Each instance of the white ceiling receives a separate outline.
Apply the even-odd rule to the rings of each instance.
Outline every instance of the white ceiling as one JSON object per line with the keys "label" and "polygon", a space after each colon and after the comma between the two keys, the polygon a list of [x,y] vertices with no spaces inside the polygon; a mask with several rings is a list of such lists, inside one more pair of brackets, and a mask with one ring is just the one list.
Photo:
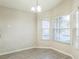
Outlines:
{"label": "white ceiling", "polygon": [[[25,11],[31,11],[31,7],[36,4],[36,0],[0,0],[0,5],[3,6],[10,8],[12,8]],[[49,9],[53,8],[61,2],[63,0],[38,0],[38,4],[40,4],[40,6],[41,6],[43,11],[49,10]]]}

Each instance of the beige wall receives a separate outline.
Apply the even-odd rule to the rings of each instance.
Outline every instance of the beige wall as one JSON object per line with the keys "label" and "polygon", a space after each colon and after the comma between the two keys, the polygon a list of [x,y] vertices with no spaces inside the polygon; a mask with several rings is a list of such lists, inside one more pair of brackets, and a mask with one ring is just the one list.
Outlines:
{"label": "beige wall", "polygon": [[[52,9],[47,12],[46,12],[39,14],[38,25],[38,33],[39,31],[38,36],[38,47],[50,47],[54,49],[58,50],[65,53],[66,54],[70,55],[71,56],[75,59],[79,59],[79,50],[74,47],[71,45],[65,44],[51,40],[47,41],[41,39],[40,34],[41,28],[40,30],[40,25],[39,25],[42,18],[44,17],[48,17],[49,19],[53,19],[53,17],[65,15],[72,14],[74,7],[74,3],[73,5],[74,1],[72,0],[65,0],[57,6],[55,7],[57,8]],[[70,39],[74,41],[76,39],[73,40],[72,38]],[[74,18],[73,20],[75,20]],[[72,22],[72,19],[71,20]],[[72,36],[72,33],[71,34]],[[73,34],[74,34],[74,33],[73,32]]]}
{"label": "beige wall", "polygon": [[33,47],[35,43],[36,35],[36,24],[35,15],[31,13],[27,12],[24,12],[20,11],[7,8],[3,7],[0,7],[0,53],[8,52],[17,50],[26,48]]}

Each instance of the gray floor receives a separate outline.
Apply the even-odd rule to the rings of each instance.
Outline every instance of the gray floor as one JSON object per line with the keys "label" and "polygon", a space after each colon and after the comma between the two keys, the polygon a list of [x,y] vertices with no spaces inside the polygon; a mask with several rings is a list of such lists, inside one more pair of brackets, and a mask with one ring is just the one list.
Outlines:
{"label": "gray floor", "polygon": [[50,49],[31,49],[29,50],[23,51],[15,53],[2,56],[0,56],[0,59],[73,59],[68,56],[63,54]]}

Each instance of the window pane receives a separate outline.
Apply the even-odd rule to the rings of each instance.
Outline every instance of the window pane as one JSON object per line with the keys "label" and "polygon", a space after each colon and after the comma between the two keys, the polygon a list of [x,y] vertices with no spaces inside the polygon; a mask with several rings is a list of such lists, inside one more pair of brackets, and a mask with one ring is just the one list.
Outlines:
{"label": "window pane", "polygon": [[70,41],[70,29],[60,29],[60,41],[69,43]]}
{"label": "window pane", "polygon": [[49,28],[49,21],[45,20],[43,20],[42,23],[42,28]]}
{"label": "window pane", "polygon": [[65,16],[59,17],[59,20],[60,28],[70,28],[70,16],[68,15],[69,16]]}
{"label": "window pane", "polygon": [[68,43],[70,42],[70,29],[54,29],[54,39],[61,42]]}
{"label": "window pane", "polygon": [[70,41],[70,16],[68,14],[67,16],[63,16],[56,18],[57,19],[53,21],[53,31],[54,35],[53,33],[54,36],[53,36],[56,41],[64,42],[65,43],[69,43]]}
{"label": "window pane", "polygon": [[49,22],[46,18],[45,20],[42,20],[42,39],[49,40]]}
{"label": "window pane", "polygon": [[42,38],[44,40],[49,40],[49,36],[47,35],[43,35]]}
{"label": "window pane", "polygon": [[54,20],[53,21],[52,23],[54,24],[52,24],[54,29],[58,29],[59,27],[59,18],[58,17]]}
{"label": "window pane", "polygon": [[42,29],[42,35],[49,35],[49,30],[47,29]]}
{"label": "window pane", "polygon": [[58,41],[59,41],[60,38],[60,34],[59,29],[54,29],[54,39]]}

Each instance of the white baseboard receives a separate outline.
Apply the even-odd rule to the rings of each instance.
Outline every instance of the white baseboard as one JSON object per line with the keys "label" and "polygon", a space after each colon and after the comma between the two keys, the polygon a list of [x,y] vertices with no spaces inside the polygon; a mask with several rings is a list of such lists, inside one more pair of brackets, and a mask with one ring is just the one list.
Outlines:
{"label": "white baseboard", "polygon": [[36,47],[30,47],[28,48],[27,48],[16,50],[8,52],[0,53],[0,56],[13,53],[22,51],[34,48]]}
{"label": "white baseboard", "polygon": [[35,47],[38,48],[42,48],[47,49],[51,49],[61,53],[71,57],[73,59],[75,58],[72,56],[72,55],[65,52],[59,50],[55,48],[49,47]]}

